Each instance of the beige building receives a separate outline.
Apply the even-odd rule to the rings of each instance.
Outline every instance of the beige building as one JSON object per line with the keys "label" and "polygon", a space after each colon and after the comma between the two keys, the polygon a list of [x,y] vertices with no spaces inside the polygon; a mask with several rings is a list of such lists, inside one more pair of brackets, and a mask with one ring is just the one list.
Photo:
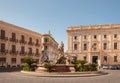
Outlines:
{"label": "beige building", "polygon": [[58,44],[53,37],[52,38],[50,34],[44,34],[42,37],[43,47],[43,51],[42,52],[44,53],[43,56],[44,54],[48,56],[50,62],[53,62],[58,52],[57,50],[58,48]]}
{"label": "beige building", "polygon": [[84,59],[88,61],[90,63],[98,63],[100,67],[103,64],[120,64],[120,24],[113,24],[111,25],[103,25],[87,26],[70,27],[69,27],[67,31],[68,35],[68,51],[66,52],[72,56],[78,57],[76,58],[78,59]]}
{"label": "beige building", "polygon": [[[46,36],[39,33],[34,32],[15,25],[11,24],[1,21],[0,22],[0,66],[20,66],[24,65],[23,62],[23,58],[30,56],[31,57],[39,63],[40,57],[41,55],[42,57],[42,51],[44,51],[43,49],[44,41],[41,40],[46,37]],[[54,38],[53,38],[49,35],[48,35],[50,42],[48,46],[50,46],[49,49],[52,48],[52,50],[48,50],[53,53],[53,56],[55,52],[56,54],[56,50],[54,50],[57,46],[57,42],[55,42]],[[50,44],[52,43],[53,45]],[[56,45],[55,47],[53,46]]]}

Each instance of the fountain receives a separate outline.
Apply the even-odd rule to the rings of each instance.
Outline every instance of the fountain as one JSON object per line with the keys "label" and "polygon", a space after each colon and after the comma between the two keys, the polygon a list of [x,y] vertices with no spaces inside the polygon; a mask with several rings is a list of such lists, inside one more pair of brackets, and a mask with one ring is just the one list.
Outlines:
{"label": "fountain", "polygon": [[[58,48],[58,55],[56,55],[55,59],[54,59],[52,64],[54,64],[53,68],[53,72],[75,72],[74,65],[75,64],[71,64],[72,60],[70,56],[66,55],[65,57],[64,48],[64,44],[65,43],[61,42]],[[46,59],[47,55],[47,54],[44,55],[43,53],[43,57],[42,55],[40,62],[43,64],[47,62],[49,62],[48,59],[47,57]],[[43,65],[39,65],[36,71],[46,71],[46,67],[45,69]]]}
{"label": "fountain", "polygon": [[56,63],[54,67],[54,71],[57,72],[75,72],[74,65],[72,64],[71,63],[70,57],[66,56],[65,55],[64,50],[64,46],[63,42],[61,42],[58,48],[58,54],[56,60],[55,58],[56,62]]}

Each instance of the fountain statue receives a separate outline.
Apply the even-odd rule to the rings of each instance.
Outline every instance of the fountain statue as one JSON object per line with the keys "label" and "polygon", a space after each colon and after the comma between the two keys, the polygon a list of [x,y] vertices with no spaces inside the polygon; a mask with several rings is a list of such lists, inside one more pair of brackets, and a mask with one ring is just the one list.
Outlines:
{"label": "fountain statue", "polygon": [[57,64],[66,64],[66,57],[64,55],[64,46],[63,42],[61,42],[58,48],[58,52],[56,65]]}
{"label": "fountain statue", "polygon": [[49,61],[49,59],[47,51],[43,51],[45,52],[42,52],[42,56],[40,58],[40,65],[44,65],[44,63],[48,63]]}
{"label": "fountain statue", "polygon": [[[60,42],[59,46],[57,50],[58,50],[58,54],[56,56],[53,61],[54,67],[54,71],[57,72],[75,72],[74,66],[75,65],[71,64],[71,60],[72,61],[70,56],[66,56],[64,52],[64,44],[61,40],[61,44]],[[43,52],[43,55],[41,58],[41,62],[42,64],[49,63],[49,59],[46,53],[45,52],[45,56]],[[44,71],[45,69],[42,65],[38,67],[38,71]]]}
{"label": "fountain statue", "polygon": [[58,54],[56,59],[55,60],[57,61],[56,64],[72,64],[73,62],[73,57],[69,56],[69,55],[64,53],[64,44],[61,40],[61,42],[58,48]]}
{"label": "fountain statue", "polygon": [[70,56],[66,56],[64,52],[64,44],[61,40],[61,42],[58,48],[58,54],[56,55],[57,59],[56,57],[55,60],[56,62],[54,68],[56,73],[57,72],[74,72],[75,71],[74,66],[75,65],[71,64],[71,57]]}

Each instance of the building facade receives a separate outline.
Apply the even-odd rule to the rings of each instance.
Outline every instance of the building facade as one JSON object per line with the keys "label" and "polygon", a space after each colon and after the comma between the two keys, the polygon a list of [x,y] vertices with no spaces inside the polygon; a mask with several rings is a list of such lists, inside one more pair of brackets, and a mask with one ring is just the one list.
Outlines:
{"label": "building facade", "polygon": [[[39,63],[40,62],[39,59],[40,61],[40,56],[42,56],[42,51],[45,51],[41,48],[43,48],[43,43],[45,42],[42,42],[42,37],[43,39],[44,35],[25,29],[21,27],[16,26],[12,24],[7,23],[2,21],[0,21],[0,66],[6,66],[4,67],[11,66],[9,67],[14,66],[22,66],[24,65],[23,60],[26,57],[31,57]],[[51,42],[56,44],[58,42]],[[55,50],[52,50],[53,54]],[[51,36],[50,39],[53,39]]]}
{"label": "building facade", "polygon": [[100,66],[103,64],[120,64],[120,24],[113,24],[111,25],[103,25],[87,26],[70,27],[69,27],[67,31],[68,35],[68,49],[67,53],[71,55],[72,56],[78,57],[76,58],[78,59],[86,60],[90,63],[98,63],[99,67]]}
{"label": "building facade", "polygon": [[48,60],[53,63],[54,63],[54,61],[58,53],[58,49],[57,51],[58,47],[58,44],[53,37],[52,38],[50,34],[45,34],[42,36],[43,50],[42,52],[44,56],[47,55],[48,56]]}

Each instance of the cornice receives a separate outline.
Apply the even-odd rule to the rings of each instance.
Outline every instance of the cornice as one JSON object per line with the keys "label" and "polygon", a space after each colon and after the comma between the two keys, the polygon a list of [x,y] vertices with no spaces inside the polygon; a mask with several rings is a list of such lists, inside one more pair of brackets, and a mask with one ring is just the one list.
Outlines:
{"label": "cornice", "polygon": [[26,32],[35,34],[41,36],[43,35],[34,31],[29,30],[22,27],[11,24],[3,21],[0,21],[0,26],[3,27],[7,27],[12,28],[17,30],[21,30],[22,32]]}
{"label": "cornice", "polygon": [[71,32],[76,31],[74,32],[81,31],[94,30],[103,30],[116,29],[120,29],[120,24],[110,24],[108,25],[98,25],[84,26],[76,26],[68,27],[67,32]]}

